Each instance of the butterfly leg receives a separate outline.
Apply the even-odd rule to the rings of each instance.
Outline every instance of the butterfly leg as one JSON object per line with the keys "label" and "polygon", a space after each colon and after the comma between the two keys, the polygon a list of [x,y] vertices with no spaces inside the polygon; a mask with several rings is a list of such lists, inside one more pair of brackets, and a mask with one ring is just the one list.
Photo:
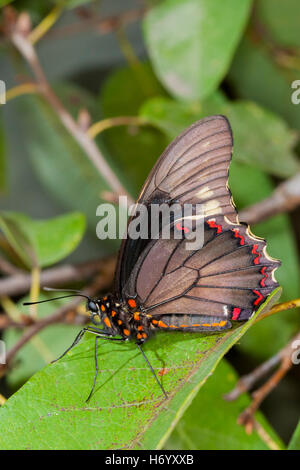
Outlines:
{"label": "butterfly leg", "polygon": [[166,399],[167,398],[168,398],[167,394],[159,380],[155,372],[145,354],[140,344],[138,343],[136,343],[136,344],[144,358],[154,377],[158,385],[163,393]]}
{"label": "butterfly leg", "polygon": [[56,359],[50,362],[53,363],[59,360],[67,354],[74,346],[78,344],[86,332],[89,332],[105,338],[110,337],[110,335],[109,334],[97,329],[97,328],[88,327],[84,327],[78,334],[72,344],[65,350],[63,354],[62,354]]}
{"label": "butterfly leg", "polygon": [[98,372],[98,360],[97,356],[98,340],[101,339],[97,336],[96,335],[95,342],[95,376],[94,374],[93,384],[91,390],[87,399],[86,398],[86,403],[88,403],[93,393],[95,386],[97,378]]}
{"label": "butterfly leg", "polygon": [[95,339],[95,373],[91,390],[87,399],[86,398],[86,403],[88,403],[93,394],[96,383],[98,373],[99,369],[98,364],[98,355],[97,357],[98,351],[98,340],[101,339],[107,339],[113,341],[124,341],[127,339],[123,338],[112,338],[108,336],[105,337],[101,335],[97,335]]}

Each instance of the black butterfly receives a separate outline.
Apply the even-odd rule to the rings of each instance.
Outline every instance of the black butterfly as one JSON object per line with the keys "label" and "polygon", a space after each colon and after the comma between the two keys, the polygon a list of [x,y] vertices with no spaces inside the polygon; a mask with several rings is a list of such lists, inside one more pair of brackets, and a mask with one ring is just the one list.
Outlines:
{"label": "black butterfly", "polygon": [[[91,321],[96,327],[88,326],[82,329],[71,346],[58,359],[62,357],[79,342],[86,331],[95,335],[95,353],[96,371],[91,392],[87,400],[91,397],[95,386],[98,369],[97,354],[97,345],[100,338],[110,339],[116,341],[134,340],[144,357],[162,391],[166,394],[144,353],[141,346],[156,330],[200,332],[219,332],[232,327],[231,321],[244,321],[249,319],[278,285],[274,277],[274,272],[281,262],[266,255],[266,241],[253,235],[247,225],[240,224],[228,185],[228,170],[232,154],[232,134],[229,122],[224,116],[216,115],[201,120],[193,124],[169,145],[157,162],[145,183],[137,202],[150,208],[150,204],[201,204],[203,209],[204,237],[202,249],[187,250],[185,233],[190,231],[191,219],[169,220],[173,230],[171,239],[133,239],[129,237],[122,242],[116,272],[114,293],[99,299],[86,298]],[[180,238],[174,236],[177,229],[184,235]],[[105,329],[97,328],[100,322]],[[79,293],[71,295],[84,295]]]}

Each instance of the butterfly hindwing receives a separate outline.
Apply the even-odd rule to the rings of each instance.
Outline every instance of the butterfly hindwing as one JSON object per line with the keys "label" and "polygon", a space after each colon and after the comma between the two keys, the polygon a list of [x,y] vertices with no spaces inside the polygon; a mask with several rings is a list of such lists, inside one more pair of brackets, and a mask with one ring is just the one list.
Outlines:
{"label": "butterfly hindwing", "polygon": [[[209,319],[218,327],[217,320],[248,320],[274,289],[278,285],[274,277],[274,272],[280,263],[267,255],[265,249],[265,240],[253,236],[247,226],[230,223],[224,219],[222,225],[219,219],[205,221],[205,229],[204,244],[201,249],[193,251],[186,249],[187,240],[165,240],[161,239],[155,240],[143,254],[124,289],[123,296],[136,296],[146,313],[151,314],[154,319],[172,316],[174,328],[174,315],[178,317],[177,328],[182,324],[188,324],[186,328],[190,328],[202,330],[208,327]],[[206,325],[198,327],[199,321],[190,317],[206,317],[201,324]],[[189,322],[181,320],[186,315],[190,316]],[[225,328],[223,322],[220,327]]]}

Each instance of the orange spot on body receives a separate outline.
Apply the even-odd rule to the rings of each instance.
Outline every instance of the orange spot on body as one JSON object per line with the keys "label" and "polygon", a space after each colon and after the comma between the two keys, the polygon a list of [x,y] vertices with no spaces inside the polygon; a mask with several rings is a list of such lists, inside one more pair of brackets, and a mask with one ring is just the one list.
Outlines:
{"label": "orange spot on body", "polygon": [[130,336],[130,331],[127,329],[123,329],[123,331],[124,335],[129,336]]}
{"label": "orange spot on body", "polygon": [[102,312],[106,311],[105,310],[105,306],[104,305],[100,305],[102,306],[100,307]]}
{"label": "orange spot on body", "polygon": [[142,331],[143,330],[143,326],[141,325],[139,326],[138,327],[138,331]]}
{"label": "orange spot on body", "polygon": [[144,339],[147,338],[147,334],[145,333],[143,333],[141,334]]}
{"label": "orange spot on body", "polygon": [[226,321],[222,321],[220,322],[212,323],[213,328],[214,327],[219,326],[221,327],[225,325],[226,323]]}
{"label": "orange spot on body", "polygon": [[152,322],[155,326],[156,325],[158,324],[158,321],[153,319]]}
{"label": "orange spot on body", "polygon": [[128,304],[131,308],[135,308],[137,305],[134,299],[130,299],[128,300]]}
{"label": "orange spot on body", "polygon": [[158,325],[159,327],[164,328],[168,328],[168,324],[167,326],[164,322],[160,321],[159,320]]}
{"label": "orange spot on body", "polygon": [[137,339],[141,339],[142,338],[142,334],[138,333],[137,335]]}
{"label": "orange spot on body", "polygon": [[120,320],[118,320],[118,324],[121,325],[122,323],[122,321]]}
{"label": "orange spot on body", "polygon": [[112,316],[113,318],[116,314],[116,311],[112,310]]}
{"label": "orange spot on body", "polygon": [[105,325],[109,327],[110,328],[111,328],[111,324],[109,318],[107,317],[105,317],[104,321]]}
{"label": "orange spot on body", "polygon": [[135,312],[137,313],[134,313],[134,320],[139,321],[140,321],[140,319],[139,312]]}

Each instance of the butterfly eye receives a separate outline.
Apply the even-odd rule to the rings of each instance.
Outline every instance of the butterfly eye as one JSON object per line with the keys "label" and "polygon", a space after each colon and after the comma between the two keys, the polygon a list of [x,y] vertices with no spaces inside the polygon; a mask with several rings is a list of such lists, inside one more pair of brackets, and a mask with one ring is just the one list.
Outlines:
{"label": "butterfly eye", "polygon": [[98,313],[98,308],[96,303],[92,301],[89,301],[87,304],[87,310],[93,313]]}

